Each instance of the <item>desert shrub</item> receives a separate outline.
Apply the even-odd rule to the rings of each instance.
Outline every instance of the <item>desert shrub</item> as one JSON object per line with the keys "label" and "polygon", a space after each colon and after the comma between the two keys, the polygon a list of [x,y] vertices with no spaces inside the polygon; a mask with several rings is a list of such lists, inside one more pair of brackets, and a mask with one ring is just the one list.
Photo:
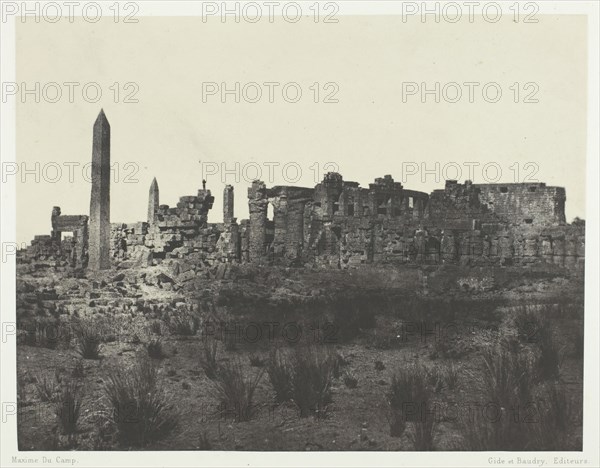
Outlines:
{"label": "desert shrub", "polygon": [[385,366],[383,362],[379,360],[376,360],[374,364],[374,366],[377,371],[381,371],[385,369]]}
{"label": "desert shrub", "polygon": [[161,439],[176,428],[178,420],[178,416],[168,405],[166,397],[157,384],[157,369],[146,359],[139,359],[132,369],[122,369],[112,368],[105,381],[104,392],[110,404],[111,413],[110,420],[116,429],[118,437],[120,443],[127,446],[143,446],[152,441]]}
{"label": "desert shrub", "polygon": [[82,394],[80,384],[74,380],[67,380],[61,387],[60,391],[54,400],[54,410],[61,430],[66,434],[72,434],[76,432],[82,404]]}
{"label": "desert shrub", "polygon": [[425,408],[422,407],[429,402],[430,394],[430,389],[428,383],[430,377],[426,368],[421,365],[414,364],[401,369],[392,376],[390,389],[387,395],[388,403],[391,410],[390,425],[390,431],[391,435],[398,437],[403,434],[407,422],[414,422],[420,419],[419,413]]}
{"label": "desert shrub", "polygon": [[264,362],[260,356],[256,354],[253,353],[249,355],[249,362],[252,367],[262,367],[264,366]]}
{"label": "desert shrub", "polygon": [[155,320],[153,321],[152,321],[149,327],[151,333],[161,336],[163,333],[163,328],[162,324],[159,320]]}
{"label": "desert shrub", "polygon": [[550,325],[545,325],[540,329],[539,336],[537,343],[540,353],[537,362],[538,372],[542,380],[554,380],[558,379],[560,373],[561,357],[561,350],[555,338]]}
{"label": "desert shrub", "polygon": [[531,397],[534,384],[533,380],[532,357],[524,350],[520,351],[512,349],[504,343],[500,343],[495,346],[489,347],[483,351],[483,372],[480,378],[488,402],[492,402],[502,408],[516,407],[519,403],[531,401]]}
{"label": "desert shrub", "polygon": [[252,402],[255,391],[264,371],[262,369],[252,378],[245,378],[240,361],[231,361],[218,369],[216,377],[213,381],[215,393],[220,402],[220,407],[221,415],[226,416],[232,416],[236,422],[249,421],[252,417],[255,409]]}
{"label": "desert shrub", "polygon": [[199,318],[187,311],[175,311],[166,317],[166,322],[171,334],[183,336],[195,336],[198,330],[200,323]]}
{"label": "desert shrub", "polygon": [[78,360],[72,371],[72,377],[80,379],[84,377],[85,375],[85,370],[84,365],[82,360]]}
{"label": "desert shrub", "polygon": [[418,420],[414,421],[408,433],[409,439],[412,443],[415,451],[431,451],[435,449],[435,433],[437,425],[435,414],[425,411]]}
{"label": "desert shrub", "polygon": [[346,387],[351,388],[351,389],[356,388],[358,384],[358,380],[356,376],[352,373],[348,371],[347,371],[344,376],[343,380]]}
{"label": "desert shrub", "polygon": [[492,405],[500,411],[494,416],[472,412],[460,421],[461,431],[465,448],[472,450],[525,450],[531,448],[530,420],[537,410],[533,399],[535,378],[532,357],[526,350],[518,349],[503,341],[483,351],[483,367],[481,373],[474,373],[475,385],[481,387],[487,406]]}
{"label": "desert shrub", "polygon": [[337,353],[330,353],[330,357],[332,364],[332,374],[333,378],[338,379],[341,375],[341,367],[347,363],[345,361],[341,354]]}
{"label": "desert shrub", "polygon": [[544,326],[544,321],[541,315],[535,306],[531,305],[525,305],[517,308],[514,313],[513,322],[519,339],[525,343],[533,343],[537,341],[539,332]]}
{"label": "desert shrub", "polygon": [[211,339],[204,339],[203,344],[201,360],[201,366],[204,371],[206,376],[210,379],[215,379],[218,368],[218,362],[217,358],[218,348],[218,341]]}
{"label": "desert shrub", "polygon": [[292,371],[292,399],[299,409],[301,418],[312,414],[320,418],[326,414],[328,404],[332,401],[331,383],[332,383],[334,363],[330,354],[315,346],[297,347],[291,359]]}
{"label": "desert shrub", "polygon": [[151,358],[156,359],[163,359],[166,355],[163,348],[161,339],[157,338],[158,339],[153,339],[148,342],[146,346],[148,354]]}
{"label": "desert shrub", "polygon": [[275,392],[275,401],[281,403],[290,400],[292,397],[292,369],[287,356],[281,350],[271,350],[267,364],[267,373],[271,384]]}
{"label": "desert shrub", "polygon": [[44,375],[43,377],[36,377],[34,382],[36,390],[38,396],[42,402],[50,402],[54,400],[56,394],[60,388],[59,384],[55,380]]}
{"label": "desert shrub", "polygon": [[449,363],[445,368],[443,372],[444,379],[448,389],[453,390],[455,389],[459,381],[460,375],[459,367],[453,363]]}
{"label": "desert shrub", "polygon": [[82,320],[75,325],[75,332],[77,339],[77,350],[84,359],[100,359],[101,335],[93,322]]}

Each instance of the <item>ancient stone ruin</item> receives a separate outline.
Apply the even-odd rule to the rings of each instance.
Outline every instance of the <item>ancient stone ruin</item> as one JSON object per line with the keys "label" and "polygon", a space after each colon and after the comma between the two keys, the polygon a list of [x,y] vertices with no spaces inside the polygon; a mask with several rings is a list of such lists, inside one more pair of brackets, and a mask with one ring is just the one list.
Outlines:
{"label": "ancient stone ruin", "polygon": [[[208,223],[208,215],[215,199],[203,183],[196,195],[181,197],[176,206],[160,205],[158,183],[155,178],[150,186],[147,221],[130,224],[109,224],[110,127],[102,111],[94,126],[93,176],[89,235],[87,231],[87,216],[62,216],[57,206],[52,214],[52,236],[36,236],[31,246],[20,254],[22,262],[42,257],[80,268],[101,269],[116,266],[155,265],[167,260],[184,259],[186,264],[195,266],[185,271],[192,279],[200,270],[221,264],[242,263],[329,267],[345,269],[371,264],[456,264],[468,266],[496,266],[550,264],[576,271],[583,271],[585,243],[584,225],[566,223],[564,210],[566,197],[564,188],[547,186],[543,183],[478,184],[448,180],[443,189],[434,190],[431,194],[406,189],[389,175],[377,179],[365,189],[356,182],[344,181],[339,173],[328,173],[322,182],[312,188],[289,186],[268,187],[257,179],[248,189],[249,218],[238,222],[234,215],[234,188],[228,184],[223,191],[223,223]],[[63,230],[75,233],[71,241],[60,240]],[[268,216],[269,205],[273,210],[272,220]]]}

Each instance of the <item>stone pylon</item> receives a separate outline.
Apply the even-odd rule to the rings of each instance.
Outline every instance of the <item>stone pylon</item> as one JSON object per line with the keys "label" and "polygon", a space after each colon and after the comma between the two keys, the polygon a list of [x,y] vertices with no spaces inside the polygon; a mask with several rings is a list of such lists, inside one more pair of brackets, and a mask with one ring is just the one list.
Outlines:
{"label": "stone pylon", "polygon": [[148,223],[153,225],[156,220],[156,216],[159,205],[159,190],[158,183],[155,177],[152,182],[149,190],[148,213]]}
{"label": "stone pylon", "polygon": [[95,270],[106,269],[110,268],[110,175],[111,170],[110,157],[110,125],[102,109],[95,122],[93,129],[92,174],[92,182],[90,206],[90,220],[88,242],[89,261],[88,268]]}

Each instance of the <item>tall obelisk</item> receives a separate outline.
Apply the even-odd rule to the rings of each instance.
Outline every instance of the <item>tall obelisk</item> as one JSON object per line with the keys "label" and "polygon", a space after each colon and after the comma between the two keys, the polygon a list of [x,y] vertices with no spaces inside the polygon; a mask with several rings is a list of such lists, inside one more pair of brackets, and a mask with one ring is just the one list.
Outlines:
{"label": "tall obelisk", "polygon": [[95,122],[93,129],[92,176],[92,182],[90,206],[90,220],[88,240],[89,261],[88,268],[95,270],[106,269],[110,268],[110,138],[110,125],[102,109]]}
{"label": "tall obelisk", "polygon": [[154,178],[151,184],[149,192],[148,213],[148,220],[147,218],[149,224],[153,224],[156,220],[156,213],[159,206],[159,189],[156,178]]}

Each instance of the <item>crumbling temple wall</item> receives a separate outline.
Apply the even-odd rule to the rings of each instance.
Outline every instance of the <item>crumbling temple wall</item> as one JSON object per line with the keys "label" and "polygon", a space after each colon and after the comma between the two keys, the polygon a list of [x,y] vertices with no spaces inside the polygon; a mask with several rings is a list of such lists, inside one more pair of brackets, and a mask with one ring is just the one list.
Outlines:
{"label": "crumbling temple wall", "polygon": [[[87,267],[88,261],[88,215],[61,215],[61,207],[55,206],[52,211],[51,218],[52,231],[50,235],[36,235],[28,248],[22,250],[19,255],[21,263],[44,262],[49,265],[56,266],[62,266],[81,269]],[[72,235],[63,236],[66,232]]]}
{"label": "crumbling temple wall", "polygon": [[489,209],[510,223],[515,225],[530,224],[542,226],[559,225],[566,225],[565,210],[566,193],[563,187],[550,187],[543,183],[514,183],[512,184],[479,184],[475,186],[479,189],[481,202],[487,205]]}
{"label": "crumbling temple wall", "polygon": [[[248,190],[249,219],[238,222],[234,216],[234,187],[226,186],[223,192],[223,223],[208,223],[208,214],[215,199],[204,187],[194,196],[181,197],[176,206],[159,205],[157,181],[153,180],[149,194],[148,221],[131,224],[111,224],[110,258],[113,264],[125,262],[138,265],[152,265],[168,260],[182,260],[196,271],[221,264],[234,263],[275,264],[349,269],[368,264],[457,264],[470,266],[550,264],[582,271],[585,257],[585,234],[583,226],[565,224],[564,219],[564,189],[537,184],[535,192],[530,184],[507,185],[508,191],[501,190],[503,185],[480,185],[447,181],[444,188],[430,194],[406,189],[389,176],[377,179],[365,189],[355,182],[344,181],[340,174],[330,173],[314,188],[281,186],[269,187],[256,180]],[[66,217],[57,212],[53,218],[53,236],[36,236],[30,249],[32,255],[76,259],[85,257],[78,239],[86,239],[87,217]],[[56,240],[54,232],[74,231],[76,241]],[[193,276],[194,271],[182,266],[186,275]],[[522,221],[533,217],[532,223]]]}

